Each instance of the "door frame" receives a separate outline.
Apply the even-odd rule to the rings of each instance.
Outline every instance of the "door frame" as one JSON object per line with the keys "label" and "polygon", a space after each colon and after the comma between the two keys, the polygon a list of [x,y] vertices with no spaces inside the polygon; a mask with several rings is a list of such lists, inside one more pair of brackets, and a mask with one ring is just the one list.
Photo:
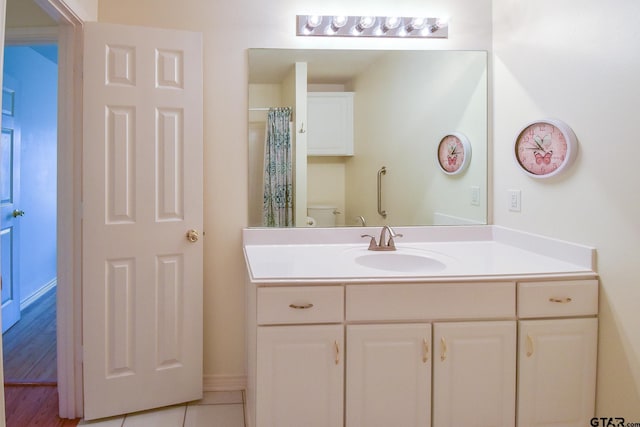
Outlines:
{"label": "door frame", "polygon": [[[10,29],[5,31],[5,37],[0,40],[0,48],[4,49],[4,44],[29,44],[53,41],[58,43],[58,113],[57,240],[57,358],[59,413],[60,418],[77,418],[83,416],[82,347],[82,310],[81,263],[82,259],[81,236],[82,205],[81,201],[82,175],[82,73],[83,17],[63,0],[34,0],[59,26],[51,28]],[[1,4],[3,12],[5,4]]]}

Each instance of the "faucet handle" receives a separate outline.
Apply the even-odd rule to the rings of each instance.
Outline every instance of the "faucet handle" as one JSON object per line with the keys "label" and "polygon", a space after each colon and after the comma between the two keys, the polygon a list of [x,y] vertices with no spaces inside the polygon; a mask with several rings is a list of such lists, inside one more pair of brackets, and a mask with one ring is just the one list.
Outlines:
{"label": "faucet handle", "polygon": [[373,250],[378,246],[377,244],[374,236],[367,234],[363,234],[362,233],[361,238],[365,238],[366,237],[370,238],[369,250]]}
{"label": "faucet handle", "polygon": [[394,250],[396,249],[395,246],[394,238],[397,237],[403,237],[403,234],[399,233],[395,233],[390,235],[387,245],[388,247],[393,248],[390,250]]}

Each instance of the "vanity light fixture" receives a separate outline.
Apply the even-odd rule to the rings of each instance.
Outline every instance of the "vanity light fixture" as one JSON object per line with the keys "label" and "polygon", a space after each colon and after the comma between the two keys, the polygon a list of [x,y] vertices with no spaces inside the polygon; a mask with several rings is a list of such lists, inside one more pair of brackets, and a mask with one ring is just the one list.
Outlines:
{"label": "vanity light fixture", "polygon": [[365,16],[332,16],[310,15],[297,15],[297,36],[334,36],[383,37],[426,38],[448,38],[448,20],[441,18]]}

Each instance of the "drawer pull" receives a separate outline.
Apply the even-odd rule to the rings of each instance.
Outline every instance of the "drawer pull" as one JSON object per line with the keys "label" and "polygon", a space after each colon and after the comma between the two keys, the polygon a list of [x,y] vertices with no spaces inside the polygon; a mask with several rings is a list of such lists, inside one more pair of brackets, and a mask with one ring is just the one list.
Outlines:
{"label": "drawer pull", "polygon": [[551,297],[550,299],[549,297],[549,301],[553,303],[560,303],[564,304],[569,303],[572,301],[572,298],[568,297],[560,298]]}
{"label": "drawer pull", "polygon": [[429,347],[427,339],[428,338],[424,338],[423,341],[423,363],[427,363],[429,354]]}
{"label": "drawer pull", "polygon": [[445,338],[446,337],[442,337],[441,340],[441,361],[445,361],[447,356],[447,346]]}
{"label": "drawer pull", "polygon": [[527,357],[531,357],[533,355],[534,351],[534,345],[533,338],[530,336],[532,335],[527,334],[527,353],[526,351]]}
{"label": "drawer pull", "polygon": [[313,304],[311,303],[307,303],[305,304],[290,304],[289,307],[293,309],[301,309],[301,310],[305,309],[309,309],[313,307]]}
{"label": "drawer pull", "polygon": [[337,341],[334,341],[335,351],[335,364],[338,365],[340,360],[340,356],[339,345]]}

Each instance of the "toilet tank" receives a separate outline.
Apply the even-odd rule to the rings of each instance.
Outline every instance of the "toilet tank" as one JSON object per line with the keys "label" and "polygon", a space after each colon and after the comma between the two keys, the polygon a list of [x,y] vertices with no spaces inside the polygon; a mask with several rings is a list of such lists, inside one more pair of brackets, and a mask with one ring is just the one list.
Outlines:
{"label": "toilet tank", "polygon": [[315,223],[315,227],[336,227],[336,219],[337,209],[335,206],[323,205],[310,205],[307,210],[307,215],[312,218]]}

